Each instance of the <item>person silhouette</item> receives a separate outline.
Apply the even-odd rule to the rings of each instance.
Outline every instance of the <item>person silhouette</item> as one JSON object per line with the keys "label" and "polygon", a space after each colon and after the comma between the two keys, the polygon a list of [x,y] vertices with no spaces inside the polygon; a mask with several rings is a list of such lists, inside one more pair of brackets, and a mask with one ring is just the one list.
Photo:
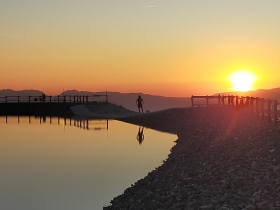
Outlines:
{"label": "person silhouette", "polygon": [[136,137],[140,145],[141,145],[144,139],[144,136],[143,131],[144,127],[142,127],[142,130],[140,125],[139,130],[137,136],[138,137]]}
{"label": "person silhouette", "polygon": [[139,95],[136,101],[137,107],[138,105],[139,112],[140,114],[140,107],[142,110],[143,113],[143,106],[141,106],[145,103],[144,102],[140,95]]}

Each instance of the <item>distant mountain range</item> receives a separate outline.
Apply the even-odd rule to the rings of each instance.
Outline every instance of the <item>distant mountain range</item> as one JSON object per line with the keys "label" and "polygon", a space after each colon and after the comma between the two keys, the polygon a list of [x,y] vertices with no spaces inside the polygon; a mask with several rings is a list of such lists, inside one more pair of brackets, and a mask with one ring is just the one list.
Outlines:
{"label": "distant mountain range", "polygon": [[[107,92],[108,96],[108,100],[109,102],[114,104],[119,105],[127,109],[135,111],[139,111],[136,104],[136,100],[139,94],[143,98],[144,102],[143,107],[144,110],[155,111],[167,109],[177,107],[190,107],[191,105],[191,101],[190,97],[168,97],[158,96],[140,93],[127,93],[111,92]],[[98,94],[102,95],[107,93],[105,92],[91,92],[72,90],[68,90],[61,94],[62,95],[91,95]]]}
{"label": "distant mountain range", "polygon": [[0,89],[0,94],[1,98],[3,96],[41,96],[44,92],[37,90],[25,90],[17,91],[10,89],[2,89],[1,91]]}
{"label": "distant mountain range", "polygon": [[[156,111],[161,110],[178,107],[191,107],[191,101],[190,97],[166,97],[146,94],[140,93],[127,93],[111,92],[107,92],[109,102],[114,104],[119,105],[129,110],[138,111],[138,109],[136,104],[136,100],[139,94],[143,98],[144,102],[143,106],[144,110]],[[273,99],[280,100],[280,88],[268,89],[270,90],[261,89],[253,91],[241,92],[235,91],[237,92],[227,92],[215,94],[216,95],[232,95],[247,96],[264,98],[269,99]],[[41,96],[44,92],[37,90],[28,90],[16,91],[9,89],[0,90],[0,96]],[[105,92],[92,92],[72,90],[67,90],[59,95],[102,95],[107,93]]]}

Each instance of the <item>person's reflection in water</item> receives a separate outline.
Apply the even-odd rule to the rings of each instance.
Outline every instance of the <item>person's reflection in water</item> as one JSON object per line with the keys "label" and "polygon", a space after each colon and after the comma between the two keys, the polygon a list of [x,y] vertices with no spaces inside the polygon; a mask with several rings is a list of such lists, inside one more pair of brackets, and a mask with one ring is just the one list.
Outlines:
{"label": "person's reflection in water", "polygon": [[137,139],[140,145],[141,143],[142,145],[143,139],[144,141],[144,136],[143,131],[144,127],[142,127],[142,130],[140,125],[139,130],[137,135]]}

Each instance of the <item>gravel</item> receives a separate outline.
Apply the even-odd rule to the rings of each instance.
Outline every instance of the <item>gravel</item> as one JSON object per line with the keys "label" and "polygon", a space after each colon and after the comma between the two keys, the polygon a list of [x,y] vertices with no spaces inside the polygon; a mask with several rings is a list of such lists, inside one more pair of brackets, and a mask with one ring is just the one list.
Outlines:
{"label": "gravel", "polygon": [[135,183],[122,194],[111,201],[111,205],[103,208],[104,210],[145,209],[149,210],[196,209],[219,209],[223,210],[236,209],[252,210],[263,209],[280,210],[280,128],[268,123],[257,116],[253,116],[245,109],[237,109],[233,107],[209,107],[207,108],[177,108],[154,113],[144,114],[133,117],[124,118],[123,121],[163,131],[178,134],[178,139],[170,154],[163,164]]}

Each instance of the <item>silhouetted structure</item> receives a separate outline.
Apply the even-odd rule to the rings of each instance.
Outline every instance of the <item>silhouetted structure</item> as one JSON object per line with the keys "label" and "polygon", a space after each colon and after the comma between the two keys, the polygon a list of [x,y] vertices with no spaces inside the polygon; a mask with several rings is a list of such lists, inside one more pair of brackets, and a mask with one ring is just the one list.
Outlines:
{"label": "silhouetted structure", "polygon": [[[223,96],[217,95],[219,96],[210,96],[206,95],[208,96],[193,96],[191,97],[192,107],[199,106],[197,107],[204,106],[208,107],[211,106],[232,106],[238,108],[248,108],[252,115],[255,114],[262,117],[262,118],[267,117],[269,123],[273,120],[275,125],[277,125],[277,123],[280,119],[279,117],[278,119],[278,111],[277,106],[278,108],[279,102],[276,100],[266,99],[257,97],[241,96],[232,96],[234,95]],[[204,103],[200,103],[196,104],[194,103],[194,99],[206,99],[206,104]],[[210,104],[208,101],[212,99],[218,99],[218,103],[214,103]],[[224,98],[227,98],[227,102],[225,102]],[[266,110],[265,108],[265,104],[267,104]]]}

